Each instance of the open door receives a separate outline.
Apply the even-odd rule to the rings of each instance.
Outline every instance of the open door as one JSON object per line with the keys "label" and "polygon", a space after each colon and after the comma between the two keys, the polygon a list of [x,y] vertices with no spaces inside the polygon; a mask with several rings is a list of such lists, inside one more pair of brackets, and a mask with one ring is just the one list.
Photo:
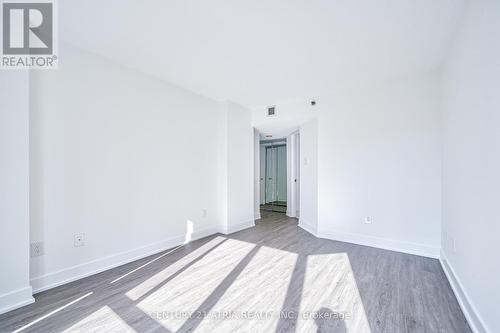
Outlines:
{"label": "open door", "polygon": [[286,143],[282,142],[272,142],[263,145],[264,152],[264,159],[261,160],[261,170],[264,170],[264,179],[264,201],[260,208],[263,210],[279,212],[286,212],[287,204],[287,154]]}

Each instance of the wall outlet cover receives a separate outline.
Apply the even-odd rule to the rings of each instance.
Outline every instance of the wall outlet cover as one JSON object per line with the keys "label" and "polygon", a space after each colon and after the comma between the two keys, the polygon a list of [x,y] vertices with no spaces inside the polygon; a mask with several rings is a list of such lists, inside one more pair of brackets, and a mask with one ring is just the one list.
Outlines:
{"label": "wall outlet cover", "polygon": [[44,249],[43,242],[39,241],[40,242],[34,242],[30,244],[30,253],[31,257],[35,257],[40,256],[44,254]]}

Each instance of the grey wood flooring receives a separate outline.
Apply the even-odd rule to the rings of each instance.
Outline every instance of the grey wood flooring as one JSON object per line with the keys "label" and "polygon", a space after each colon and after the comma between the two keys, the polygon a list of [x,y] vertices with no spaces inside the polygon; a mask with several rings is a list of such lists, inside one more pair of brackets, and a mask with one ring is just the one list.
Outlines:
{"label": "grey wood flooring", "polygon": [[11,332],[21,328],[25,332],[287,332],[471,332],[457,302],[438,260],[340,242],[316,238],[298,227],[296,219],[291,219],[280,213],[262,212],[263,217],[256,226],[227,236],[219,234],[210,236],[187,245],[94,275],[35,295],[35,303],[0,316],[0,332]]}
{"label": "grey wood flooring", "polygon": [[286,213],[287,207],[286,203],[283,204],[283,202],[271,202],[273,203],[269,203],[260,205],[260,210],[263,211],[275,212]]}

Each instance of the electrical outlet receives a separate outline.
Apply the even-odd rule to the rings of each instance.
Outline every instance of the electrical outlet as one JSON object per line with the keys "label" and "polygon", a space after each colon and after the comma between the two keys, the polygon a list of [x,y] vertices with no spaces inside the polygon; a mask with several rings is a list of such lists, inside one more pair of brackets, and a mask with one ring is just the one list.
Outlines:
{"label": "electrical outlet", "polygon": [[74,237],[74,247],[80,247],[85,245],[84,238],[84,234],[75,234]]}
{"label": "electrical outlet", "polygon": [[34,242],[30,244],[30,251],[31,257],[35,257],[40,256],[44,254],[44,251],[43,242],[39,241],[41,242]]}
{"label": "electrical outlet", "polygon": [[366,216],[364,220],[364,223],[367,224],[371,224],[372,222],[372,217],[370,216]]}
{"label": "electrical outlet", "polygon": [[207,217],[207,209],[203,209],[202,212],[202,217]]}

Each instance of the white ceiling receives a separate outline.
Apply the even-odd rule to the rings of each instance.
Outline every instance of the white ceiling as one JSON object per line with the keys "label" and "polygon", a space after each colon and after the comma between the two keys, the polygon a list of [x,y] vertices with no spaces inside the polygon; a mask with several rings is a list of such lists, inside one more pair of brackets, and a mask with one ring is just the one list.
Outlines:
{"label": "white ceiling", "polygon": [[464,0],[245,0],[140,0],[67,0],[59,2],[59,33],[62,40],[114,60],[124,65],[218,100],[228,99],[251,108],[300,97],[318,96],[338,87],[352,85],[358,82],[375,82],[412,72],[436,68],[442,64],[458,19],[464,7]]}

